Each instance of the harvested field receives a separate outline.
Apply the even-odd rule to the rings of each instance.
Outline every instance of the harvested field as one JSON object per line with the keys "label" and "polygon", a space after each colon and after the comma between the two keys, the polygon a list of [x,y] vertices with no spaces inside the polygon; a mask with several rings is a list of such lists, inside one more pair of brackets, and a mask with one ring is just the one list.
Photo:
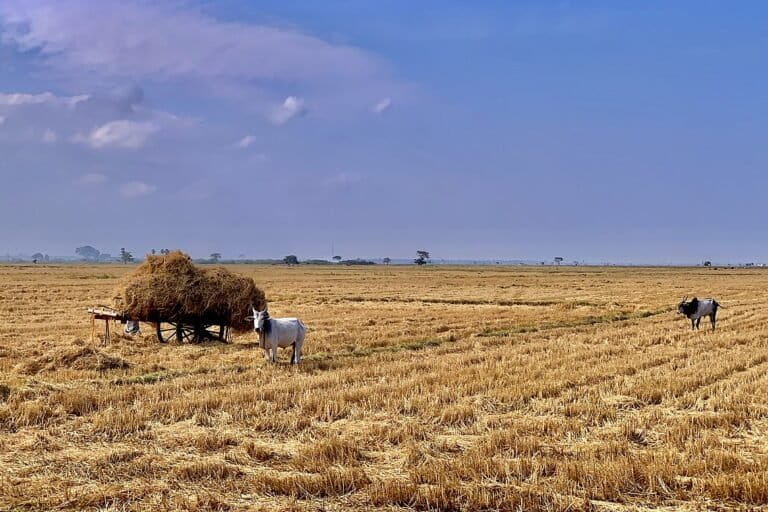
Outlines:
{"label": "harvested field", "polygon": [[[309,328],[302,367],[287,366],[288,350],[275,367],[265,363],[254,334],[237,334],[232,344],[159,345],[147,324],[136,339],[118,337],[108,346],[92,345],[85,307],[104,302],[133,266],[0,266],[0,510],[483,510],[755,510],[768,504],[768,276],[767,270],[467,267],[302,267],[234,266],[229,269],[251,278],[266,292],[272,316],[299,316]],[[694,331],[672,311],[682,295],[714,296],[724,305],[717,332]]]}

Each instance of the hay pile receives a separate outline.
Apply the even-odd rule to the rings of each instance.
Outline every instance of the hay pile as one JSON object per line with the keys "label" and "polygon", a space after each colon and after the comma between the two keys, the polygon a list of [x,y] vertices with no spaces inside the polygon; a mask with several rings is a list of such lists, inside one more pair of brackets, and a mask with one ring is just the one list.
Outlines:
{"label": "hay pile", "polygon": [[189,256],[178,250],[165,255],[148,255],[146,259],[127,280],[119,296],[118,306],[128,318],[149,322],[171,321],[192,325],[227,325],[238,331],[247,331],[253,324],[244,319],[250,314],[251,305],[261,310],[266,307],[265,296],[252,279],[235,274],[223,268],[202,269],[195,266]]}
{"label": "hay pile", "polygon": [[131,367],[131,363],[119,357],[110,355],[90,347],[56,349],[40,357],[20,363],[16,368],[19,373],[31,375],[46,371],[54,371],[64,369],[103,371],[117,369],[126,369]]}

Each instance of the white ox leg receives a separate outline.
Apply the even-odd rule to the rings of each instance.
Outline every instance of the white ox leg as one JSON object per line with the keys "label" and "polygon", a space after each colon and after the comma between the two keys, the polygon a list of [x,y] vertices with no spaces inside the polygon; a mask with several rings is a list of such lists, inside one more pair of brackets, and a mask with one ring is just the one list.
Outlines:
{"label": "white ox leg", "polygon": [[268,362],[270,361],[270,346],[267,342],[265,334],[261,331],[259,334],[259,342],[260,346],[264,351],[265,360]]}
{"label": "white ox leg", "polygon": [[297,341],[294,345],[293,356],[293,361],[291,361],[295,364],[299,364],[301,359],[301,342]]}
{"label": "white ox leg", "polygon": [[303,326],[300,326],[297,335],[296,341],[294,343],[294,354],[293,359],[295,364],[299,364],[301,360],[301,354],[304,341],[305,332]]}

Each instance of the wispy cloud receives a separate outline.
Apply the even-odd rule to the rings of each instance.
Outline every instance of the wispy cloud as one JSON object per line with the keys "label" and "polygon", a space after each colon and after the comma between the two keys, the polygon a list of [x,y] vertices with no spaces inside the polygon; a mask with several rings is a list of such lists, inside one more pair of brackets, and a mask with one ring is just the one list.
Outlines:
{"label": "wispy cloud", "polygon": [[131,199],[150,195],[156,191],[156,187],[152,185],[142,182],[137,181],[124,184],[120,187],[120,192],[123,197]]}
{"label": "wispy cloud", "polygon": [[93,185],[105,183],[107,181],[107,177],[105,175],[98,173],[90,173],[82,175],[78,180],[78,183],[85,185]]}
{"label": "wispy cloud", "polygon": [[237,147],[243,149],[247,148],[254,144],[257,140],[257,137],[253,135],[246,135],[237,142]]}
{"label": "wispy cloud", "polygon": [[272,113],[271,120],[274,124],[281,125],[286,123],[292,119],[306,114],[307,110],[304,100],[293,96],[288,96],[281,105],[275,107]]}
{"label": "wispy cloud", "polygon": [[20,92],[0,93],[0,116],[7,125],[13,125],[14,131],[4,131],[4,138],[8,140],[52,144],[64,140],[96,148],[115,147],[129,149],[142,148],[153,134],[160,131],[171,134],[189,130],[197,126],[197,122],[190,118],[177,116],[148,106],[143,103],[143,91],[134,85],[96,94],[83,94],[75,96],[61,96],[48,93],[32,94]]}
{"label": "wispy cloud", "polygon": [[13,45],[23,51],[34,50],[48,67],[71,77],[82,74],[107,78],[150,80],[192,80],[253,89],[266,82],[322,84],[350,87],[381,79],[387,73],[385,65],[376,56],[352,46],[333,44],[291,28],[223,21],[186,7],[186,2],[163,2],[103,0],[96,2],[88,0],[6,0],[0,3],[0,41]]}
{"label": "wispy cloud", "polygon": [[371,109],[373,113],[379,114],[387,110],[391,107],[392,103],[391,98],[387,97],[377,102]]}
{"label": "wispy cloud", "polygon": [[39,94],[19,93],[12,93],[8,94],[0,93],[0,106],[15,107],[13,106],[35,105],[44,104],[62,106],[73,108],[78,104],[89,99],[89,95],[82,95],[66,97],[58,96],[48,92],[44,92]]}
{"label": "wispy cloud", "polygon": [[144,146],[149,136],[158,131],[159,127],[156,123],[147,121],[141,122],[126,120],[119,120],[109,122],[95,129],[86,136],[76,136],[74,141],[84,143],[96,149],[105,148],[110,148],[137,149]]}

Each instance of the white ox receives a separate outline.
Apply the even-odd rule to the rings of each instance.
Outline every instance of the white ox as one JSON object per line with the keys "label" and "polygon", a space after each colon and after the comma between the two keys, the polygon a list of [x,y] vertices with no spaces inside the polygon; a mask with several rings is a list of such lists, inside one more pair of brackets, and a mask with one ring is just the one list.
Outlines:
{"label": "white ox", "polygon": [[304,324],[298,318],[270,318],[268,310],[258,311],[253,307],[253,315],[246,318],[254,321],[254,329],[259,335],[260,346],[265,352],[266,361],[277,362],[277,348],[293,346],[291,358],[291,364],[299,364],[306,331]]}

